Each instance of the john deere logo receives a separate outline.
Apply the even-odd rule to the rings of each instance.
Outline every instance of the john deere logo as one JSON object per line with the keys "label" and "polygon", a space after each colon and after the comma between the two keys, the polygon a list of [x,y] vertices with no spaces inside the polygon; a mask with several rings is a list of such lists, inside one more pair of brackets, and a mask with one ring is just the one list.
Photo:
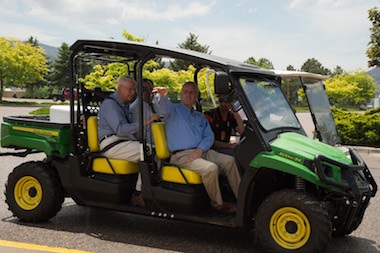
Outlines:
{"label": "john deere logo", "polygon": [[299,163],[303,162],[301,161],[303,160],[297,157],[292,156],[288,154],[282,152],[281,151],[278,155],[283,157],[294,161]]}
{"label": "john deere logo", "polygon": [[28,132],[32,133],[45,135],[52,136],[59,136],[59,131],[47,130],[43,129],[29,128],[25,127],[13,126],[12,129],[15,130],[19,131]]}

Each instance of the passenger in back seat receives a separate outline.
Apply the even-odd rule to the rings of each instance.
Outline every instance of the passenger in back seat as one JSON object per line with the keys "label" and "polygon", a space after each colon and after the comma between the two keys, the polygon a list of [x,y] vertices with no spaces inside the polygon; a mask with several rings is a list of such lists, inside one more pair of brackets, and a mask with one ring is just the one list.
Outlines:
{"label": "passenger in back seat", "polygon": [[[237,166],[233,157],[228,155],[222,154],[210,149],[214,142],[214,136],[209,123],[202,113],[194,110],[193,105],[197,98],[199,93],[197,85],[192,82],[188,82],[183,85],[180,95],[181,99],[181,104],[172,104],[167,98],[167,93],[159,93],[166,98],[161,108],[161,112],[164,117],[167,139],[168,148],[172,154],[170,162],[176,164],[182,168],[192,170],[200,175],[206,190],[211,200],[211,205],[216,209],[225,213],[232,213],[236,212],[236,205],[233,203],[224,203],[221,194],[219,183],[219,174],[227,176],[227,178],[236,198],[238,197],[238,191],[241,178]],[[155,91],[159,92],[161,90],[157,87]]]}
{"label": "passenger in back seat", "polygon": [[[109,98],[104,100],[99,109],[98,116],[98,137],[100,150],[102,150],[113,143],[119,140],[126,140],[106,150],[103,154],[107,157],[114,159],[126,160],[133,163],[137,163],[140,159],[140,151],[139,142],[136,140],[135,135],[138,131],[139,127],[138,123],[132,122],[129,108],[129,104],[135,96],[136,83],[135,80],[128,76],[124,75],[117,80],[117,89]],[[136,192],[132,196],[131,201],[141,206],[144,206],[144,202],[140,193],[142,185],[140,172],[136,186]],[[159,114],[153,114],[144,122],[144,126],[150,125],[155,120],[159,119]]]}
{"label": "passenger in back seat", "polygon": [[244,125],[243,121],[233,104],[233,98],[229,97],[225,95],[219,95],[219,106],[213,109],[204,112],[205,117],[209,122],[214,134],[215,139],[212,148],[217,151],[226,154],[230,155],[234,155],[234,150],[236,143],[230,142],[230,139],[233,134],[238,133],[242,135],[244,131]]}
{"label": "passenger in back seat", "polygon": [[[149,79],[143,79],[143,97],[142,95],[143,101],[143,120],[148,120],[151,115],[160,113],[160,104],[162,100],[160,96],[156,98],[152,92],[154,88],[153,81]],[[132,118],[132,122],[138,122],[139,118],[139,100],[138,98],[131,104],[130,109]],[[154,144],[153,136],[152,131],[151,124],[144,128],[144,135],[146,138],[148,144]],[[139,135],[137,133],[136,137]]]}

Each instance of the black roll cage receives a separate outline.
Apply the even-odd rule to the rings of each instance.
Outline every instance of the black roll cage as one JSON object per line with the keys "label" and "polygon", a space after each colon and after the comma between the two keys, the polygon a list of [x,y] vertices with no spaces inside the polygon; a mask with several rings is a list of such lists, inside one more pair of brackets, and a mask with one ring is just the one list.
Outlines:
{"label": "black roll cage", "polygon": [[[142,98],[142,77],[143,67],[146,62],[156,57],[163,57],[184,60],[194,63],[196,69],[194,73],[194,82],[198,84],[198,74],[201,69],[205,67],[209,67],[217,71],[221,71],[227,73],[229,77],[233,92],[237,95],[245,110],[249,120],[249,125],[256,133],[260,140],[259,144],[262,150],[270,151],[269,142],[277,137],[281,133],[285,131],[294,131],[290,130],[279,129],[268,132],[263,130],[256,117],[242,88],[238,85],[239,81],[237,75],[242,74],[249,76],[258,76],[276,80],[281,84],[281,78],[272,71],[249,64],[239,62],[194,51],[177,48],[170,48],[157,45],[151,45],[139,42],[107,40],[77,40],[71,47],[72,53],[70,57],[70,77],[71,81],[70,86],[71,91],[70,98],[71,112],[74,112],[74,99],[73,90],[76,86],[79,90],[78,94],[77,111],[81,112],[80,105],[83,101],[83,93],[84,87],[80,87],[78,79],[78,59],[83,58],[103,60],[107,60],[111,62],[116,62],[129,63],[135,60],[133,69],[128,69],[129,75],[133,74],[133,78],[137,79],[138,91],[138,97]],[[72,133],[72,152],[78,155],[78,143],[79,135],[81,131],[79,124],[74,123],[83,120],[79,112],[76,119],[74,113],[71,113],[71,122],[70,126]],[[143,103],[141,98],[139,106],[140,118],[139,123],[141,127],[139,133],[141,146],[145,151],[146,145],[143,136]],[[197,110],[201,111],[200,97],[196,103]],[[111,58],[113,57],[123,57],[122,60]],[[299,132],[304,135],[302,127]]]}

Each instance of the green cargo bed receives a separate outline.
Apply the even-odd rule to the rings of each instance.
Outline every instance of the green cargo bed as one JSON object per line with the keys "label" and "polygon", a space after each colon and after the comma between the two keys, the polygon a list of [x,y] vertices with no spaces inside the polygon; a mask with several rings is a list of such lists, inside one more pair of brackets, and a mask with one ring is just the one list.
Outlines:
{"label": "green cargo bed", "polygon": [[65,156],[69,154],[71,147],[70,128],[70,124],[66,123],[57,123],[49,121],[49,116],[41,115],[36,116],[11,116],[3,117],[3,121],[1,125],[1,146],[8,148],[29,148],[45,152],[48,155],[59,154]]}

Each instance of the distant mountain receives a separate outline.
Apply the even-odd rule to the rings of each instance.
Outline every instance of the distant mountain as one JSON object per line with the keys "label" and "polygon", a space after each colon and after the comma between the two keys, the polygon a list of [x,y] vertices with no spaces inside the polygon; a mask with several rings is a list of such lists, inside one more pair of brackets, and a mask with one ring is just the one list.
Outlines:
{"label": "distant mountain", "polygon": [[377,67],[372,69],[368,71],[367,70],[367,74],[371,76],[377,84],[376,85],[376,89],[378,94],[380,91],[380,67]]}
{"label": "distant mountain", "polygon": [[39,43],[40,47],[42,47],[46,53],[46,56],[50,58],[49,59],[53,62],[58,58],[58,53],[59,51],[57,47],[50,46],[45,44]]}

